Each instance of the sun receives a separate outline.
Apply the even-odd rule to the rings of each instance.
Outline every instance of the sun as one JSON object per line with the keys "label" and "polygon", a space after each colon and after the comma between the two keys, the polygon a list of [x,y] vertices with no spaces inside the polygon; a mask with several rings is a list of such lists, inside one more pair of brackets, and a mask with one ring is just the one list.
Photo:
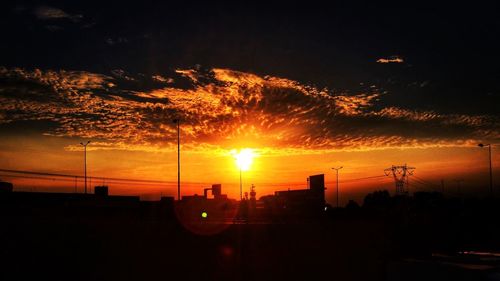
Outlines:
{"label": "sun", "polygon": [[247,148],[238,151],[234,150],[231,151],[231,153],[235,159],[238,167],[241,171],[247,171],[249,170],[255,156],[253,149]]}

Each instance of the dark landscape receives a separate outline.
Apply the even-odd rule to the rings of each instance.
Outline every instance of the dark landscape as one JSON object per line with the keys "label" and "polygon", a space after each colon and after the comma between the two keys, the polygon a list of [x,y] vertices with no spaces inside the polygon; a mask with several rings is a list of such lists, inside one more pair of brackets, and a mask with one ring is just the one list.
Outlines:
{"label": "dark landscape", "polygon": [[[193,280],[207,279],[212,280],[443,280],[494,280],[499,273],[500,256],[498,258],[500,227],[497,217],[500,213],[498,201],[490,199],[475,199],[445,198],[439,193],[417,193],[410,197],[395,197],[381,191],[367,195],[362,206],[353,204],[343,208],[331,208],[316,216],[304,218],[285,216],[268,217],[259,221],[243,220],[225,223],[220,233],[206,235],[190,232],[177,217],[172,200],[142,202],[133,197],[105,197],[77,194],[50,194],[17,192],[0,194],[2,257],[2,280],[27,280],[47,278],[53,280],[146,280],[159,278]],[[482,255],[466,254],[471,251],[494,253]],[[218,224],[197,219],[194,224]]]}
{"label": "dark landscape", "polygon": [[1,40],[0,49],[0,281],[192,280],[201,281],[327,281],[500,281],[500,4],[494,1],[239,1],[151,1],[5,0],[0,5]]}

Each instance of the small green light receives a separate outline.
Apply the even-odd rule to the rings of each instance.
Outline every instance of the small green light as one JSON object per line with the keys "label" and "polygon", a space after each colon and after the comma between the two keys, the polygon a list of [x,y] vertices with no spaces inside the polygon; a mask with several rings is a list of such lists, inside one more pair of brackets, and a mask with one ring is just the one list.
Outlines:
{"label": "small green light", "polygon": [[208,216],[207,212],[203,211],[201,214],[202,218],[207,218]]}

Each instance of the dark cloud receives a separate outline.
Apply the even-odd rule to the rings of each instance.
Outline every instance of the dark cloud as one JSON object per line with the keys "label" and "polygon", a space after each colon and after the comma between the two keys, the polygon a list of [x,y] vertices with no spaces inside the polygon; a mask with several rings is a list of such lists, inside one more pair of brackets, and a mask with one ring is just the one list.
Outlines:
{"label": "dark cloud", "polygon": [[[498,7],[494,4],[451,5],[435,3],[409,9],[404,5],[397,7],[366,3],[305,3],[299,6],[266,3],[264,10],[261,5],[202,3],[195,3],[187,1],[132,2],[123,1],[120,5],[105,1],[50,1],[43,7],[15,4],[0,18],[1,24],[5,27],[0,62],[10,67],[53,69],[76,69],[108,74],[113,69],[127,70],[134,78],[137,73],[165,76],[165,66],[184,69],[200,64],[208,68],[223,68],[287,78],[320,88],[328,87],[331,92],[348,90],[353,93],[366,92],[359,84],[376,85],[380,92],[389,92],[382,102],[411,110],[432,111],[470,115],[499,114],[500,90],[498,66],[500,62],[498,51],[500,47]],[[119,81],[118,88],[132,89],[134,85]],[[142,85],[132,90],[149,91],[152,86]],[[80,22],[74,23],[79,15],[84,15]],[[469,96],[464,103],[458,96]],[[183,79],[174,83],[189,83]],[[33,16],[34,8],[39,16]]]}
{"label": "dark cloud", "polygon": [[[263,76],[226,69],[200,69],[178,70],[175,77],[133,75],[133,80],[129,79],[132,75],[122,70],[114,71],[112,76],[80,71],[50,71],[0,68],[0,124],[24,121],[44,121],[56,124],[44,133],[55,136],[89,138],[96,139],[102,149],[157,149],[175,143],[176,132],[172,119],[181,117],[183,140],[188,149],[208,147],[231,148],[237,143],[247,142],[270,148],[307,150],[354,149],[375,149],[391,147],[464,146],[486,139],[497,142],[500,138],[497,115],[470,115],[403,108],[396,104],[388,105],[386,101],[390,94],[381,92],[375,87],[368,87],[366,92],[354,93],[332,91],[302,84],[293,80],[271,76]],[[125,85],[145,83],[141,80],[155,81],[154,86],[140,90]],[[189,79],[190,85],[185,87],[175,81]]]}
{"label": "dark cloud", "polygon": [[127,43],[129,40],[126,38],[122,37],[118,37],[116,38],[106,38],[105,42],[109,45],[113,45]]}
{"label": "dark cloud", "polygon": [[70,14],[58,8],[47,6],[39,6],[34,9],[34,14],[38,19],[43,20],[50,20],[65,19],[70,20],[74,22],[79,22],[83,17],[83,15],[77,14]]}

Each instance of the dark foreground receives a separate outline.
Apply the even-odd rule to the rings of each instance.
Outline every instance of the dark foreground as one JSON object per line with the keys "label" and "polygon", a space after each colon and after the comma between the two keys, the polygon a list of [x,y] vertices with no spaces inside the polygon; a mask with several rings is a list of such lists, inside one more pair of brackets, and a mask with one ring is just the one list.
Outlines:
{"label": "dark foreground", "polygon": [[417,211],[409,211],[416,204],[370,203],[362,208],[351,208],[326,212],[321,218],[289,221],[229,224],[217,234],[209,235],[194,234],[181,224],[169,204],[142,202],[131,204],[81,204],[76,206],[60,200],[49,202],[14,202],[3,198],[0,209],[0,280],[386,280],[499,280],[499,258],[488,254],[484,256],[456,255],[462,250],[494,250],[500,248],[498,221],[489,220],[497,215],[498,207],[488,207],[489,215],[479,220],[466,212],[463,203],[429,206]]}

